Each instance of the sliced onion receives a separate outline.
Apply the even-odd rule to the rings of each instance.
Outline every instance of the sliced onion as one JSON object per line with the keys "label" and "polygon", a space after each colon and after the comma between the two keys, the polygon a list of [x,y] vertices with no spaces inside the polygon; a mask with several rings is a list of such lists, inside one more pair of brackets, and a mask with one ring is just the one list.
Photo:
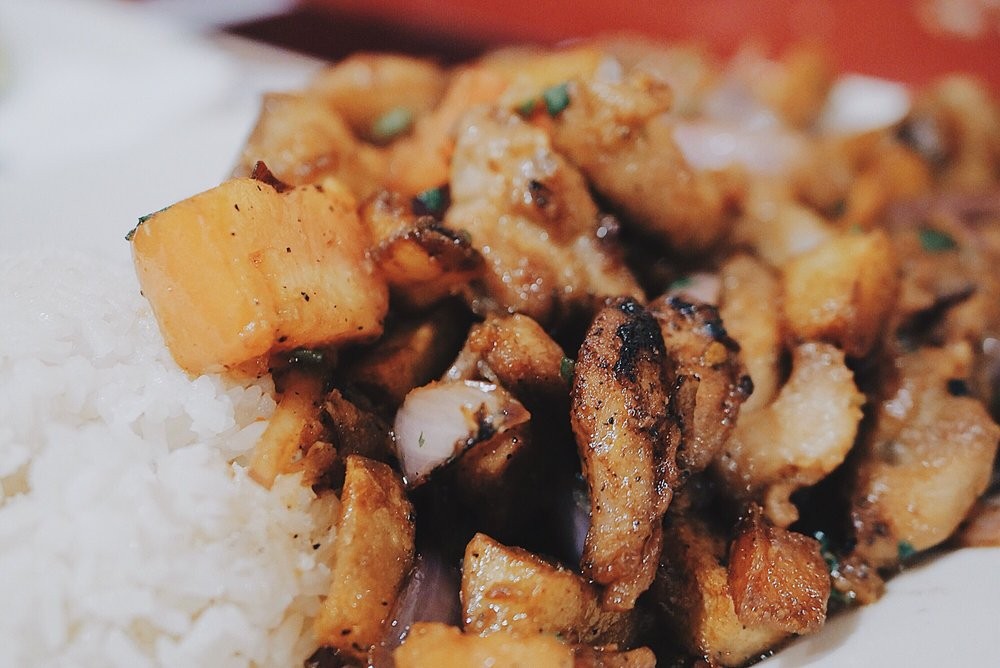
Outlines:
{"label": "sliced onion", "polygon": [[831,89],[818,123],[820,130],[830,134],[857,134],[891,127],[904,119],[909,112],[911,105],[911,94],[906,85],[874,77],[853,74],[840,77]]}
{"label": "sliced onion", "polygon": [[718,170],[733,166],[740,166],[755,174],[778,175],[788,172],[799,163],[805,153],[806,143],[800,134],[777,126],[760,128],[753,128],[731,123],[704,120],[680,122],[675,125],[673,135],[687,162],[696,169],[707,170]]}
{"label": "sliced onion", "polygon": [[370,652],[370,665],[374,668],[389,668],[394,665],[391,652],[401,645],[413,623],[418,622],[439,622],[456,626],[461,625],[462,617],[460,599],[461,571],[447,563],[440,554],[432,550],[426,550],[417,554],[413,570],[397,599],[390,622],[386,626],[383,640]]}
{"label": "sliced onion", "polygon": [[709,304],[718,304],[722,286],[720,277],[716,274],[704,272],[695,272],[686,276],[684,281],[676,283],[669,288],[668,292],[669,296],[675,296],[689,302]]}
{"label": "sliced onion", "polygon": [[411,390],[397,414],[394,429],[397,452],[408,486],[413,487],[422,484],[435,469],[449,462],[473,445],[528,421],[531,414],[509,392],[493,384],[476,381],[454,381],[436,382]]}

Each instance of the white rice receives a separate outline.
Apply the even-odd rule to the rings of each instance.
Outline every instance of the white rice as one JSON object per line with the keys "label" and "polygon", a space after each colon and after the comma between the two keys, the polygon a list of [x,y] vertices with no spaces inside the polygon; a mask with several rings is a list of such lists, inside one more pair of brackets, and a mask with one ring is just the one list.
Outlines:
{"label": "white rice", "polygon": [[216,375],[189,379],[171,360],[128,263],[100,261],[71,251],[47,251],[0,254],[0,666],[298,666],[316,648],[308,625],[329,585],[329,571],[320,561],[325,549],[314,550],[317,529],[306,508],[313,495],[293,477],[281,478],[269,492],[248,478],[240,461],[252,448],[274,406],[269,381],[242,384]]}

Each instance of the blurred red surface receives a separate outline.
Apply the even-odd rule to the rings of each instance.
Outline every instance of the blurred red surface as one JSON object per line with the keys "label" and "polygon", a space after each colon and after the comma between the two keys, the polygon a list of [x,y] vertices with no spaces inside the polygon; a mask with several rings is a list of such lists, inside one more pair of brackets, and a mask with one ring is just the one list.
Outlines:
{"label": "blurred red surface", "polygon": [[[975,73],[988,81],[995,90],[1000,90],[1000,12],[995,3],[982,0],[637,0],[615,3],[602,0],[460,0],[306,0],[307,3],[400,25],[429,30],[445,39],[452,38],[489,44],[526,41],[546,43],[619,31],[629,31],[673,40],[697,39],[724,56],[750,40],[777,50],[790,43],[809,41],[825,44],[838,68],[919,83],[938,75],[958,71]],[[974,36],[963,36],[928,17],[934,8],[947,7],[970,10],[964,16],[981,19]]]}

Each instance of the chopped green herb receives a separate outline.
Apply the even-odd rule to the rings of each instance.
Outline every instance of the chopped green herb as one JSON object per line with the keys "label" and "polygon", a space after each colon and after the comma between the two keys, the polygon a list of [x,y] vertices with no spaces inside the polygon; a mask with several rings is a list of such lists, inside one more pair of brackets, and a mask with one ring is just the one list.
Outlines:
{"label": "chopped green herb", "polygon": [[411,111],[404,107],[396,107],[386,112],[374,121],[371,131],[371,135],[373,140],[378,143],[387,143],[402,134],[408,131],[412,125],[413,121],[413,115]]}
{"label": "chopped green herb", "polygon": [[813,536],[819,544],[821,554],[831,574],[839,573],[839,560],[831,548],[828,536],[822,530],[814,532]]}
{"label": "chopped green herb", "polygon": [[570,101],[567,82],[551,87],[543,91],[542,98],[549,114],[554,117],[564,110],[568,106]]}
{"label": "chopped green herb", "polygon": [[690,286],[693,281],[692,277],[688,276],[683,276],[676,279],[669,284],[668,290],[679,290]]}
{"label": "chopped green herb", "polygon": [[924,228],[919,231],[921,247],[926,251],[934,253],[951,250],[956,248],[957,244],[951,236],[941,231],[931,228]]}
{"label": "chopped green herb", "polygon": [[531,116],[534,112],[538,103],[538,98],[528,98],[516,106],[515,111],[521,116],[526,118]]}
{"label": "chopped green herb", "polygon": [[560,363],[560,376],[567,384],[571,385],[573,381],[575,373],[575,361],[567,357],[563,357]]}
{"label": "chopped green herb", "polygon": [[422,431],[419,435],[418,440],[418,447],[422,448],[425,446],[426,440],[425,442],[425,437],[423,432]]}
{"label": "chopped green herb", "polygon": [[899,541],[897,548],[899,561],[905,561],[914,556],[918,552],[909,541]]}
{"label": "chopped green herb", "polygon": [[448,205],[448,193],[445,185],[438,187],[426,190],[416,195],[413,204],[414,212],[420,215],[440,215]]}
{"label": "chopped green herb", "polygon": [[832,586],[830,594],[830,601],[840,607],[843,608],[849,607],[856,600],[856,595],[854,591],[843,592]]}
{"label": "chopped green herb", "polygon": [[125,240],[130,241],[133,239],[134,235],[138,228],[140,226],[153,216],[166,210],[170,206],[168,206],[156,211],[139,217],[136,226],[125,235]]}

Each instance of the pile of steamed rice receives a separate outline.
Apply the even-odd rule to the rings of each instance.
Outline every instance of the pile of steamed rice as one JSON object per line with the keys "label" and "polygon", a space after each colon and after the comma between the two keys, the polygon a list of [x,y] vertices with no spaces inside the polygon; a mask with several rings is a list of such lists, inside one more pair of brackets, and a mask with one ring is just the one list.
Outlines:
{"label": "pile of steamed rice", "polygon": [[309,625],[329,584],[329,570],[323,563],[331,537],[307,508],[313,495],[293,477],[281,478],[270,492],[249,479],[242,465],[274,408],[269,379],[240,383],[220,376],[187,377],[171,360],[127,261],[109,263],[72,252],[47,251],[16,254],[0,252],[0,614],[0,666],[283,666],[299,665],[315,648]]}

